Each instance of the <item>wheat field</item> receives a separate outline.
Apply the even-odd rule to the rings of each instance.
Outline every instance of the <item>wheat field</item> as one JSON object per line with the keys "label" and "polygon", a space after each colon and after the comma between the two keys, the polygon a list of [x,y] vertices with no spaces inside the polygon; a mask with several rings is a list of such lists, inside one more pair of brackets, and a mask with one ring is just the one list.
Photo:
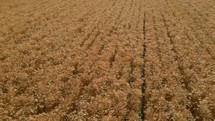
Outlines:
{"label": "wheat field", "polygon": [[0,121],[215,121],[215,0],[169,0],[0,0]]}

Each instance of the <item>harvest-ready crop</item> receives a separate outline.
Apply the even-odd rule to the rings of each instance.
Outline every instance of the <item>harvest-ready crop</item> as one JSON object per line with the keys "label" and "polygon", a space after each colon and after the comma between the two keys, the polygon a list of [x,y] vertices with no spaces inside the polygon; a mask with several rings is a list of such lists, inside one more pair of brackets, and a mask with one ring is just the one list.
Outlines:
{"label": "harvest-ready crop", "polygon": [[0,121],[7,121],[85,121],[138,121],[142,120],[147,121],[213,121],[215,118],[215,15],[215,0],[169,0],[0,0]]}

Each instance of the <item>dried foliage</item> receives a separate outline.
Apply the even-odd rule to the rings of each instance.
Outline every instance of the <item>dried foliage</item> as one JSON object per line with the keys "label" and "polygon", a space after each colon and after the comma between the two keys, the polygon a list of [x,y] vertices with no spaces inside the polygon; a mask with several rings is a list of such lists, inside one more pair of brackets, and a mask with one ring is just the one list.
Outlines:
{"label": "dried foliage", "polygon": [[141,120],[150,121],[211,121],[215,119],[215,23],[215,1],[211,0],[180,0],[176,1],[168,0],[91,0],[26,0],[0,0],[0,120],[33,121],[47,121],[45,120],[62,121],[85,120],[94,121],[98,120],[105,121],[137,121]]}

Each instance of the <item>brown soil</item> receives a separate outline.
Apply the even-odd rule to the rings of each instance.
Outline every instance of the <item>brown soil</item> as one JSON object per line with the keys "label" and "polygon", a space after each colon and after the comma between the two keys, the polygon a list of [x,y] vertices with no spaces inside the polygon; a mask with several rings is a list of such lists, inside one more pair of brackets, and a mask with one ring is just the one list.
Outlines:
{"label": "brown soil", "polygon": [[215,0],[169,0],[0,0],[0,121],[7,121],[98,121],[137,121],[141,120],[148,121],[213,121],[215,118]]}

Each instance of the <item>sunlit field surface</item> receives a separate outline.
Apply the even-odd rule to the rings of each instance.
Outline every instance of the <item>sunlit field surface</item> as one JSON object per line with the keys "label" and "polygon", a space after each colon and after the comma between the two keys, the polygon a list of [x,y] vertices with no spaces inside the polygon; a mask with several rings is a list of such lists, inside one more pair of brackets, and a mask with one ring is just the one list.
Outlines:
{"label": "sunlit field surface", "polygon": [[0,0],[0,121],[214,121],[215,117],[215,0]]}

